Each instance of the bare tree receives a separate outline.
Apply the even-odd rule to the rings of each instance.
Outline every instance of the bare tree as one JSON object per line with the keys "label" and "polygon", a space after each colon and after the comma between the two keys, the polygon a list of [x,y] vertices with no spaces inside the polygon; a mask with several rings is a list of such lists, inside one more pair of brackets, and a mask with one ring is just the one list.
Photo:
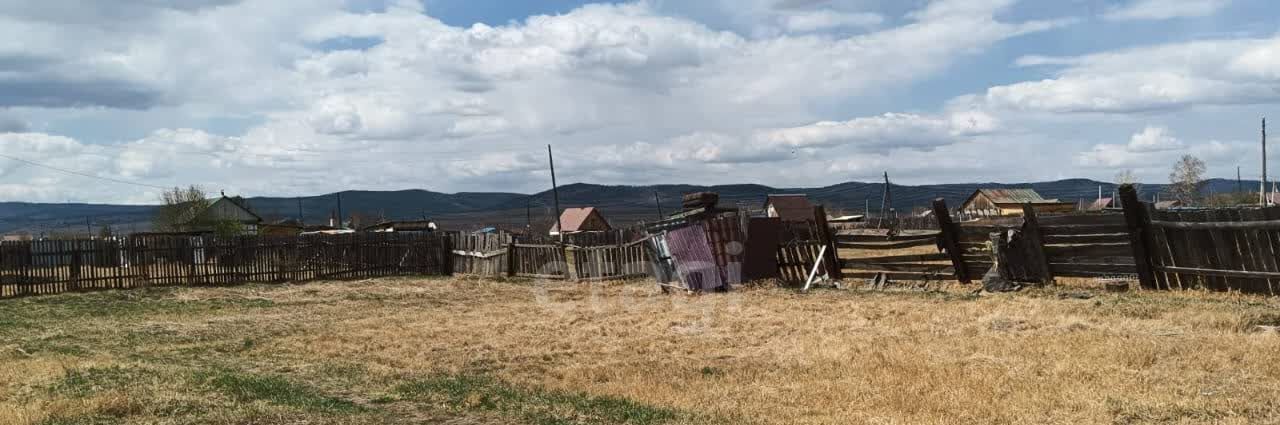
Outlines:
{"label": "bare tree", "polygon": [[208,208],[210,203],[204,191],[197,186],[193,185],[185,189],[175,187],[171,190],[164,191],[161,195],[162,205],[158,208],[153,221],[153,228],[158,231],[166,231],[173,232],[189,230],[197,216]]}
{"label": "bare tree", "polygon": [[1138,180],[1132,169],[1125,169],[1116,174],[1114,182],[1117,188],[1124,185],[1132,185],[1139,194],[1142,190],[1142,185]]}
{"label": "bare tree", "polygon": [[1203,176],[1206,171],[1205,162],[1191,155],[1183,155],[1175,165],[1170,175],[1171,186],[1167,189],[1171,196],[1185,205],[1193,205],[1200,199]]}

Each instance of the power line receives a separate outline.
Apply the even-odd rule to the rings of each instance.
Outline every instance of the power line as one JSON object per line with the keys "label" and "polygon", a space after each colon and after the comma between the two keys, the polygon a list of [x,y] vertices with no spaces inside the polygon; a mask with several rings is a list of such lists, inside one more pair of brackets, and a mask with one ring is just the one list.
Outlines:
{"label": "power line", "polygon": [[1,157],[35,166],[52,170],[68,174],[122,184],[165,190],[170,188],[161,186],[125,180],[99,176],[82,172],[74,171],[48,165],[25,159],[12,156],[5,154],[0,154]]}

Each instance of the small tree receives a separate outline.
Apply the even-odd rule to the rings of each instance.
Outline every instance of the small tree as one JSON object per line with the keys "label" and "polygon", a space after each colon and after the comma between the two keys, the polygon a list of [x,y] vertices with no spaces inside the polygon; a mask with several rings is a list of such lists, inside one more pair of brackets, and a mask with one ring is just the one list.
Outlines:
{"label": "small tree", "polygon": [[1116,174],[1114,183],[1118,187],[1128,184],[1134,186],[1135,190],[1140,193],[1141,191],[1141,183],[1138,182],[1133,170],[1129,169],[1125,169]]}
{"label": "small tree", "polygon": [[198,215],[209,207],[210,203],[204,191],[197,186],[193,185],[185,189],[175,187],[171,190],[167,190],[161,194],[162,205],[157,209],[156,215],[153,220],[153,226],[154,230],[175,232],[188,230],[187,226],[191,226]]}
{"label": "small tree", "polygon": [[98,239],[111,239],[114,235],[112,228],[109,225],[103,224],[98,231]]}
{"label": "small tree", "polygon": [[1175,165],[1170,175],[1171,184],[1168,191],[1171,196],[1185,205],[1194,205],[1200,198],[1203,176],[1206,171],[1205,162],[1191,155],[1183,155]]}

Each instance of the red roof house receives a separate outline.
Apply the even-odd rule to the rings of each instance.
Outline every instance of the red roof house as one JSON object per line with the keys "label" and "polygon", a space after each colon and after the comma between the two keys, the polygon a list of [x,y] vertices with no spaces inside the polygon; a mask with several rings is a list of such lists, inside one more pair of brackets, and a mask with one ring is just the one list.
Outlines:
{"label": "red roof house", "polygon": [[[606,231],[611,230],[611,227],[598,209],[591,207],[584,208],[566,208],[561,215],[559,225],[563,225],[566,233],[601,231]],[[558,225],[554,223],[549,234],[556,235],[560,233]]]}

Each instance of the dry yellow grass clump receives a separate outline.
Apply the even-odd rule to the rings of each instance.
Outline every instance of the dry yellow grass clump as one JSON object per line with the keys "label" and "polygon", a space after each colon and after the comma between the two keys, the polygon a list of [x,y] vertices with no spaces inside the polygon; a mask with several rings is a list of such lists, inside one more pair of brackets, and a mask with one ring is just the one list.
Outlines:
{"label": "dry yellow grass clump", "polygon": [[1280,423],[1280,336],[1265,327],[1280,324],[1280,301],[1230,294],[1142,292],[1109,295],[1080,285],[987,296],[970,295],[971,288],[952,284],[939,291],[818,290],[804,295],[787,289],[752,288],[704,296],[664,295],[649,283],[574,284],[456,279],[392,279],[285,286],[171,289],[67,295],[0,301],[0,424],[137,423],[633,423],[925,424],[932,423]]}

